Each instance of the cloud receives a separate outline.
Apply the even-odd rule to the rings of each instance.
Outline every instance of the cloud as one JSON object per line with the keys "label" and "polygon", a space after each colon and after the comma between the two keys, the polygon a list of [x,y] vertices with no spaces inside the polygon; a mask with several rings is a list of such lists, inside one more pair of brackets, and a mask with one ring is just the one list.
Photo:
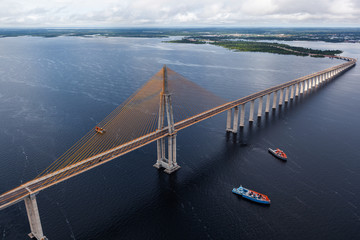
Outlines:
{"label": "cloud", "polygon": [[111,27],[134,26],[215,26],[219,25],[226,26],[280,26],[284,25],[307,26],[357,26],[360,21],[360,1],[356,0],[265,0],[184,0],[180,1],[168,0],[79,0],[1,0],[0,5],[0,27]]}

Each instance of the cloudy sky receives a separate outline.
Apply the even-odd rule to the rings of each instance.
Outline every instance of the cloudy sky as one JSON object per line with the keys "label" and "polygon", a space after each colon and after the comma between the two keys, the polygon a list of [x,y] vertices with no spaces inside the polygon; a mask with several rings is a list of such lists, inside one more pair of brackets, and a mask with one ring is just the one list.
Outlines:
{"label": "cloudy sky", "polygon": [[360,0],[0,0],[0,27],[113,27],[162,26],[166,27],[177,26],[237,26],[241,27],[266,26],[287,26],[360,27]]}

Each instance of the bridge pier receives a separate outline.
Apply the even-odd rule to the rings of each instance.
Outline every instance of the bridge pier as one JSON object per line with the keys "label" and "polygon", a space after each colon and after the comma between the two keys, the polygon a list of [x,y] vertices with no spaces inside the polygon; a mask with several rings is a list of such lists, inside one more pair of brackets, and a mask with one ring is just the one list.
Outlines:
{"label": "bridge pier", "polygon": [[261,97],[263,96],[259,97],[258,110],[258,115],[257,113],[258,118],[261,118],[262,114],[262,109],[263,101],[263,97]]}
{"label": "bridge pier", "polygon": [[240,121],[240,128],[244,127],[245,121],[245,104],[242,104],[241,106]]}
{"label": "bridge pier", "polygon": [[239,113],[239,107],[237,106],[235,107],[234,108],[234,114],[233,127],[232,131],[233,133],[237,133],[238,129]]}
{"label": "bridge pier", "polygon": [[226,131],[228,132],[232,131],[231,126],[231,125],[232,109],[228,109],[230,110],[227,110],[227,118],[226,127]]}
{"label": "bridge pier", "polygon": [[266,104],[265,113],[269,113],[270,103],[270,94],[267,94]]}
{"label": "bridge pier", "polygon": [[289,98],[289,87],[286,87],[285,96],[285,100],[284,100],[286,104],[288,102]]}
{"label": "bridge pier", "polygon": [[306,94],[308,87],[308,80],[305,80],[304,83],[304,91]]}
{"label": "bridge pier", "polygon": [[276,91],[274,92],[273,93],[273,104],[272,109],[276,109],[277,101],[277,91]]}
{"label": "bridge pier", "polygon": [[34,238],[38,240],[47,240],[46,236],[44,236],[41,223],[35,194],[30,194],[29,196],[24,199],[26,209],[30,226],[31,231],[32,232],[27,235],[31,238]]}
{"label": "bridge pier", "polygon": [[254,101],[256,100],[251,100],[250,105],[249,121],[249,122],[253,122],[254,110]]}
{"label": "bridge pier", "polygon": [[290,99],[294,99],[294,85],[291,85],[291,88]]}
{"label": "bridge pier", "polygon": [[304,82],[300,82],[300,94],[303,94],[304,84]]}
{"label": "bridge pier", "polygon": [[280,107],[283,103],[283,95],[284,89],[282,89],[284,88],[280,89],[279,100],[279,105]]}
{"label": "bridge pier", "polygon": [[299,83],[296,83],[296,85],[295,96],[298,97],[299,95]]}

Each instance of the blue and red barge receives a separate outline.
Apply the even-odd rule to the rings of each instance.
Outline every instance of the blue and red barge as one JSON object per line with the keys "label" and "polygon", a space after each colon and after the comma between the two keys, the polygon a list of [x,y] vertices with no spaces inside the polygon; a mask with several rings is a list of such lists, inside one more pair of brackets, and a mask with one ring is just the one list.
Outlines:
{"label": "blue and red barge", "polygon": [[232,192],[241,196],[247,199],[258,203],[265,204],[270,204],[271,201],[270,200],[267,195],[259,193],[241,186],[238,188],[233,188]]}

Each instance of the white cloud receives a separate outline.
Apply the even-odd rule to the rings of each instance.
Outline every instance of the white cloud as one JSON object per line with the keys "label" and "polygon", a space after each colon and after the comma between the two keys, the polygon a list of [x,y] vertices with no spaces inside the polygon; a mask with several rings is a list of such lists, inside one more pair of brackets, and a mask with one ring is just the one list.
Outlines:
{"label": "white cloud", "polygon": [[360,0],[354,0],[235,0],[180,0],[168,0],[53,0],[0,0],[0,27],[98,27],[145,26],[207,26],[211,25],[244,26],[304,25],[311,26],[359,26],[360,18]]}

